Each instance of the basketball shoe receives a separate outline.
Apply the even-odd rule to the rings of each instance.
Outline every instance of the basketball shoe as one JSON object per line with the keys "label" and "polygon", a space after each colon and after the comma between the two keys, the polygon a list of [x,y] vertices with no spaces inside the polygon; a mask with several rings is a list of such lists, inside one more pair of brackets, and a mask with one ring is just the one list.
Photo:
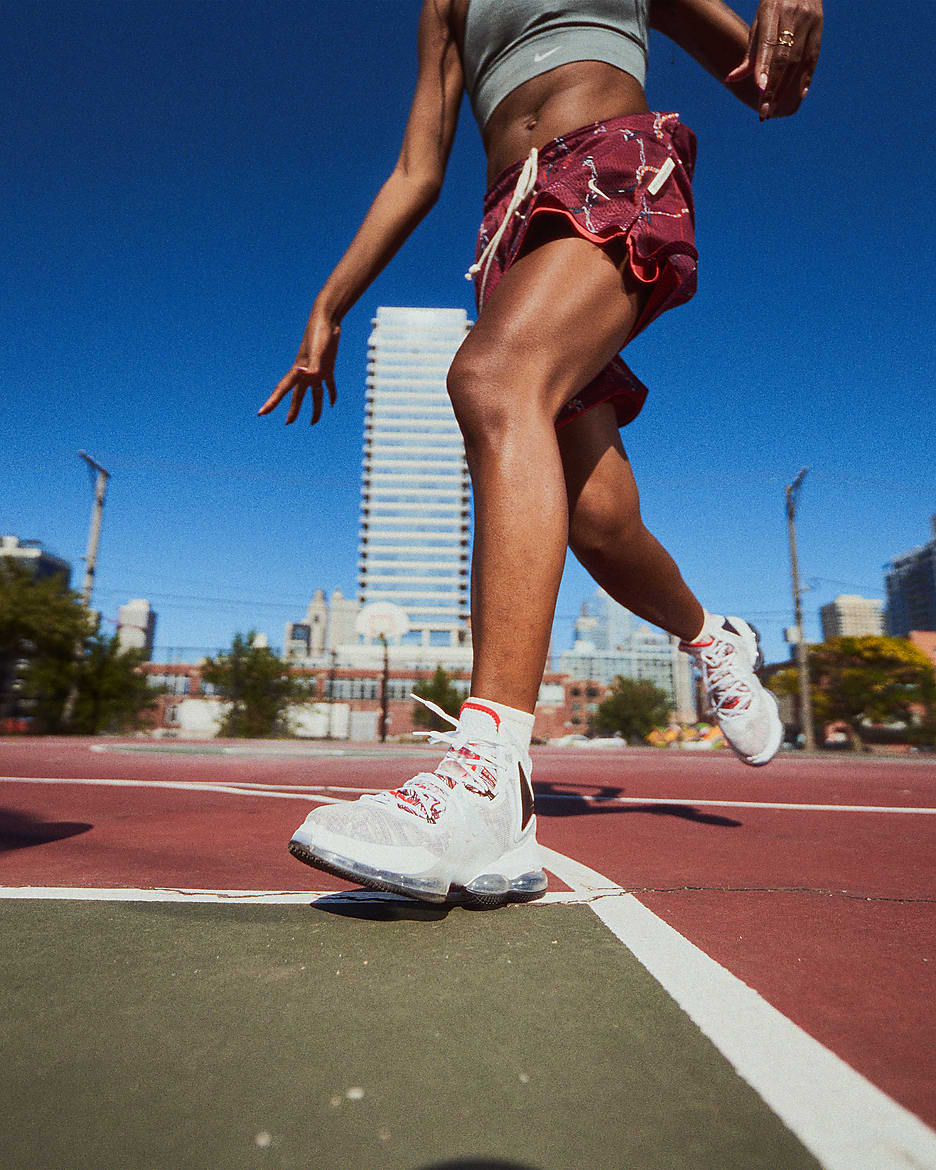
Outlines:
{"label": "basketball shoe", "polygon": [[436,770],[417,774],[400,788],[314,809],[293,836],[288,849],[298,860],[351,881],[432,902],[458,901],[490,906],[537,898],[546,892],[547,878],[541,867],[537,842],[529,753],[502,725],[498,713],[480,700],[467,700],[456,721],[432,702],[412,696],[453,725],[453,731],[423,733],[431,743],[445,744],[448,749]]}
{"label": "basketball shoe", "polygon": [[706,613],[705,623],[695,642],[680,642],[680,649],[690,654],[698,666],[719,727],[729,745],[742,761],[754,767],[768,763],[778,751],[784,733],[776,698],[762,686],[755,673],[763,662],[757,631],[742,619]]}

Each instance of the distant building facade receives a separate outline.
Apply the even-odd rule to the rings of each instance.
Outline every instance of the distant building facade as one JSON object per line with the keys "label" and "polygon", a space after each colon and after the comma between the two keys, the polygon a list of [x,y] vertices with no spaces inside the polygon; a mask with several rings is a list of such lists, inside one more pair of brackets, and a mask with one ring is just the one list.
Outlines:
{"label": "distant building facade", "polygon": [[464,310],[379,307],[370,336],[364,433],[359,552],[359,596],[362,603],[390,602],[405,609],[409,626],[401,644],[425,649],[427,664],[435,651],[463,646],[468,640],[470,482],[461,434],[445,387],[448,368],[471,325]]}
{"label": "distant building facade", "polygon": [[0,540],[0,558],[25,570],[36,579],[40,579],[60,575],[66,587],[70,586],[72,568],[70,563],[44,549],[39,540],[21,540],[13,535],[1,535]]}
{"label": "distant building facade", "polygon": [[117,638],[120,651],[125,652],[132,649],[142,651],[147,659],[151,657],[153,649],[157,616],[146,599],[133,599],[118,608]]}
{"label": "distant building facade", "polygon": [[[382,663],[367,667],[344,667],[325,664],[295,668],[299,674],[315,681],[312,702],[290,711],[291,733],[302,738],[327,738],[372,741],[378,738],[383,674]],[[143,667],[151,685],[160,689],[151,723],[158,734],[198,739],[217,735],[228,706],[201,677],[201,665],[192,663],[147,664]],[[605,698],[609,687],[547,672],[541,685],[535,712],[535,737],[541,741],[588,730],[588,706]],[[414,702],[410,692],[419,693],[434,673],[434,667],[391,667],[387,682],[389,733],[392,737],[407,736],[417,729],[413,720]],[[449,676],[453,687],[467,697],[470,685],[469,671],[453,671]]]}
{"label": "distant building facade", "polygon": [[618,604],[600,588],[594,596],[583,602],[581,615],[575,622],[576,640],[571,650],[563,651],[559,657],[559,672],[590,685],[594,693],[584,695],[583,715],[593,715],[605,691],[617,676],[649,681],[667,694],[675,719],[689,724],[698,718],[689,657],[678,649],[678,639],[641,623],[626,609]]}
{"label": "distant building facade", "polygon": [[936,515],[931,520],[934,537],[925,545],[912,550],[892,562],[886,575],[887,604],[886,617],[888,634],[906,638],[913,630],[936,631]]}
{"label": "distant building facade", "polygon": [[303,621],[286,623],[284,641],[283,657],[290,660],[312,664],[325,662],[339,646],[353,644],[356,640],[355,624],[362,605],[356,599],[345,598],[342,591],[336,587],[328,600],[323,590],[317,589],[308,607]]}
{"label": "distant building facade", "polygon": [[840,595],[819,609],[823,641],[836,637],[878,636],[884,633],[883,602],[875,599],[869,599],[854,595]]}

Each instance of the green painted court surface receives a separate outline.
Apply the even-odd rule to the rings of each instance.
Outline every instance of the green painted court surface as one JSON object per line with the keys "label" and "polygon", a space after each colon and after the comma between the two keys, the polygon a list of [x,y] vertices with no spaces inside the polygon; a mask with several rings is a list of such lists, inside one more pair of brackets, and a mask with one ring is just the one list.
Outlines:
{"label": "green painted court surface", "polygon": [[0,1061],[0,1164],[5,1170],[224,1167],[345,1170],[409,1170],[508,1163],[524,1170],[796,1170],[819,1165],[588,907],[568,904],[513,907],[489,914],[390,901],[354,902],[339,899],[316,907],[12,901],[0,904],[0,984],[4,989]]}

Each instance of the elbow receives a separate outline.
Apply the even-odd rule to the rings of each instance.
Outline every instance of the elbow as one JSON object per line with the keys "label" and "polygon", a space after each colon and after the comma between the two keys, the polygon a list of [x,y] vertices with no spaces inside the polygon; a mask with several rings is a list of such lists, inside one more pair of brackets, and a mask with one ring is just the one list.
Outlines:
{"label": "elbow", "polygon": [[441,192],[443,183],[443,176],[432,171],[413,172],[398,168],[393,172],[393,180],[405,187],[409,201],[418,207],[422,212],[428,212],[437,202]]}

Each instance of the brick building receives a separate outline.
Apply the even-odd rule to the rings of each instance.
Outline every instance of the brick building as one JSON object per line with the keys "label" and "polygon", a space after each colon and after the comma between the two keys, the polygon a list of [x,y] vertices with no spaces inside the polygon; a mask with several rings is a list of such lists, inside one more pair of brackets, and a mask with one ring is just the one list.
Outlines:
{"label": "brick building", "polygon": [[[315,680],[314,701],[323,718],[299,734],[314,738],[327,736],[330,727],[335,738],[377,739],[378,735],[382,672],[364,669],[313,667],[293,667],[295,673]],[[159,696],[152,720],[153,727],[167,734],[213,735],[223,709],[212,687],[202,681],[200,665],[188,663],[145,663],[143,668],[153,686],[164,688],[164,693]],[[605,684],[574,679],[565,674],[545,674],[536,711],[535,738],[545,740],[588,730],[589,719],[609,690]],[[435,671],[427,669],[388,671],[388,734],[392,737],[408,736],[418,729],[412,719],[415,703],[410,694],[419,693]],[[467,696],[470,683],[468,672],[450,674],[452,684]],[[334,718],[329,718],[328,705],[335,705]]]}

